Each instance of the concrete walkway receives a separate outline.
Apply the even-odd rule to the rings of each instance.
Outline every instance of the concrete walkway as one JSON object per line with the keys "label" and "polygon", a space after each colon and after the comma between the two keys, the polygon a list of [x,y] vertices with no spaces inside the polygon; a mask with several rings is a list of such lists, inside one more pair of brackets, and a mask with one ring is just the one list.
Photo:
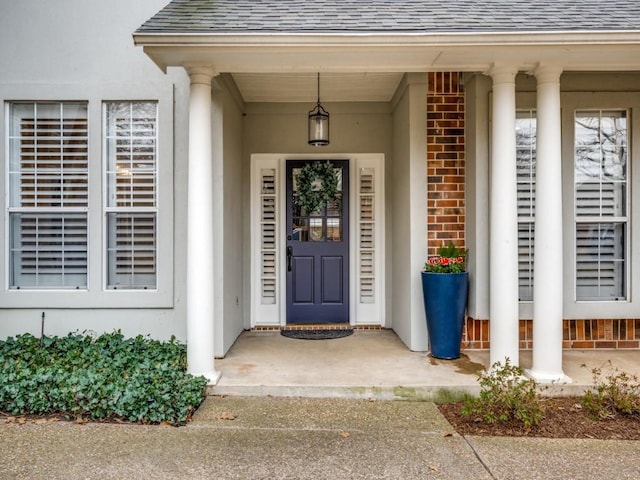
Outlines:
{"label": "concrete walkway", "polygon": [[0,478],[4,480],[146,479],[180,480],[221,479],[500,479],[593,479],[597,478],[638,479],[639,442],[473,437],[464,438],[456,434],[433,403],[336,399],[251,397],[208,397],[192,422],[184,428],[103,424],[78,424],[60,422],[49,424],[0,424]]}
{"label": "concrete walkway", "polygon": [[[454,392],[478,393],[477,373],[489,366],[489,351],[464,351],[462,358],[455,360],[437,360],[422,352],[410,352],[392,330],[356,330],[351,337],[329,340],[300,340],[283,337],[279,332],[244,332],[225,358],[216,360],[216,369],[223,373],[219,383],[209,391],[215,395],[235,395],[248,396],[259,395],[310,397],[434,400]],[[565,350],[563,354],[563,370],[572,380],[571,384],[551,386],[545,393],[551,395],[579,395],[588,386],[593,384],[591,369],[605,366],[609,363],[623,371],[640,375],[640,351],[591,350],[585,351]],[[521,351],[520,366],[528,369],[531,365],[531,351]]]}

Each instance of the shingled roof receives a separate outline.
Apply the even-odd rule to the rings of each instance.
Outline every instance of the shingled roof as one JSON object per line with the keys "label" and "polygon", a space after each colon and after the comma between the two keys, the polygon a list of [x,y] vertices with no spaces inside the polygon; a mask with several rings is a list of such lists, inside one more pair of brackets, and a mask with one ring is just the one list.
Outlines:
{"label": "shingled roof", "polygon": [[640,0],[405,0],[313,0],[173,0],[170,4],[142,25],[136,33],[210,33],[439,33],[506,33],[580,31],[640,31]]}

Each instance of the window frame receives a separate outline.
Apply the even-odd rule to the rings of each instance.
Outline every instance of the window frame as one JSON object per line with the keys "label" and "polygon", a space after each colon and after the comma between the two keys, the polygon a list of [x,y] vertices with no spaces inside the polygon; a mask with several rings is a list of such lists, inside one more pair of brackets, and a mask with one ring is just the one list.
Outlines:
{"label": "window frame", "polygon": [[[5,108],[6,129],[4,137],[6,141],[6,159],[4,171],[6,178],[6,207],[4,211],[6,215],[6,232],[7,237],[6,254],[6,287],[11,290],[41,291],[46,290],[84,290],[88,289],[89,269],[89,201],[90,169],[89,136],[90,124],[88,103],[84,101],[16,101],[6,101]],[[35,272],[33,285],[14,283],[14,263],[12,251],[14,231],[13,218],[23,216],[33,216],[37,223],[48,217],[51,221],[55,219],[60,220],[60,228],[66,230],[66,224],[70,218],[83,217],[85,230],[84,241],[84,274],[84,278],[82,284],[74,283],[68,284],[66,280],[67,275],[74,275],[65,273],[65,249],[60,250],[61,255],[59,272],[61,283],[46,285],[46,276],[41,279],[39,273]],[[86,199],[81,206],[64,205],[67,195],[63,180],[65,175],[76,174],[79,172],[65,172],[64,163],[70,161],[60,147],[60,165],[59,173],[45,168],[41,169],[35,164],[41,162],[36,149],[48,143],[46,135],[41,136],[34,134],[41,123],[46,123],[46,120],[63,120],[67,118],[65,114],[65,105],[69,108],[82,108],[84,115],[85,137],[83,146],[85,150],[84,169],[82,173],[85,179],[84,192]],[[23,133],[12,135],[14,108],[21,105],[30,107],[33,113],[34,129],[33,141],[34,149],[34,161],[33,176],[35,193],[41,187],[55,185],[45,181],[43,185],[37,182],[38,175],[55,175],[60,181],[59,194],[49,193],[49,197],[42,198],[46,203],[57,200],[61,205],[41,206],[38,194],[34,193],[33,205],[12,205],[11,197],[15,194],[21,198],[25,188],[21,164],[23,160],[22,156],[16,160],[20,165],[16,171],[12,171],[12,140],[20,140],[24,138]],[[47,109],[47,106],[58,110],[58,117],[39,116],[38,108]],[[76,137],[72,135],[64,136],[64,131],[59,131],[60,145],[68,145],[64,143]],[[19,173],[16,185],[12,184],[12,173]],[[51,162],[58,163],[52,158]]]}
{"label": "window frame", "polygon": [[[102,170],[103,180],[103,214],[104,250],[103,289],[111,291],[134,290],[158,290],[158,268],[159,264],[158,249],[158,232],[160,197],[159,147],[160,136],[159,127],[159,109],[158,102],[154,100],[103,100],[102,105],[103,139],[103,166]],[[155,105],[155,125],[154,148],[155,152],[154,165],[154,191],[153,206],[115,206],[110,204],[109,198],[111,181],[109,177],[110,167],[108,125],[108,105],[119,103],[132,105],[138,103]],[[135,285],[111,286],[109,280],[111,266],[109,256],[109,237],[111,233],[109,226],[109,218],[110,214],[121,215],[137,215],[154,216],[154,285]]]}
{"label": "window frame", "polygon": [[[630,207],[633,190],[631,186],[633,156],[630,151],[631,143],[630,125],[631,121],[631,108],[577,108],[573,110],[574,125],[572,141],[573,153],[572,158],[573,188],[572,192],[573,214],[572,218],[573,226],[573,235],[574,261],[572,272],[574,279],[573,297],[574,301],[587,303],[596,302],[627,302],[630,295],[630,277],[631,265],[629,260],[631,251],[630,219]],[[624,215],[620,216],[586,215],[579,215],[578,196],[578,184],[576,180],[576,134],[575,127],[577,115],[591,112],[602,120],[602,114],[609,112],[624,112],[626,124],[626,135],[627,157],[624,185],[625,185],[624,204]],[[578,293],[578,226],[600,226],[604,224],[619,225],[623,227],[623,276],[620,280],[623,285],[620,297],[587,297],[579,298]],[[600,199],[599,209],[602,210],[602,199]],[[602,163],[598,166],[602,169]],[[586,183],[596,183],[594,182],[582,182]]]}
{"label": "window frame", "polygon": [[[174,232],[174,216],[181,225],[184,221],[174,215],[174,197],[180,197],[180,206],[185,205],[186,193],[174,189],[174,173],[182,171],[187,161],[186,152],[174,153],[174,125],[183,117],[184,111],[179,111],[174,119],[174,110],[179,108],[175,97],[181,94],[171,82],[155,83],[98,83],[88,82],[69,84],[5,85],[0,94],[0,103],[4,110],[0,118],[0,130],[5,147],[0,149],[0,163],[8,157],[7,126],[9,102],[52,102],[77,101],[88,102],[89,142],[89,167],[88,288],[83,290],[53,289],[40,290],[8,289],[8,185],[6,166],[0,167],[0,180],[5,187],[5,194],[0,196],[0,208],[4,213],[4,219],[0,224],[0,246],[3,252],[0,256],[0,303],[4,308],[23,309],[159,309],[173,308],[175,303],[174,282],[175,261],[182,261],[174,258],[174,244],[179,235]],[[103,252],[106,248],[103,223],[103,197],[101,190],[104,186],[102,172],[103,167],[102,104],[106,101],[131,101],[132,99],[158,102],[158,202],[157,259],[157,289],[105,290],[104,285],[105,257]]]}
{"label": "window frame", "polygon": [[[621,91],[599,91],[579,92],[562,92],[562,127],[563,189],[565,193],[563,203],[564,230],[563,235],[564,263],[564,317],[568,319],[577,318],[637,318],[637,310],[635,289],[640,283],[640,268],[634,266],[634,260],[640,253],[640,243],[633,239],[640,239],[640,178],[635,172],[634,164],[640,160],[640,122],[633,120],[640,115],[640,97],[637,92]],[[574,220],[575,204],[574,196],[575,180],[574,164],[575,114],[576,110],[623,110],[628,111],[627,126],[627,151],[628,211],[627,274],[627,300],[577,300],[576,291],[576,276],[575,272],[576,258],[575,224]]]}

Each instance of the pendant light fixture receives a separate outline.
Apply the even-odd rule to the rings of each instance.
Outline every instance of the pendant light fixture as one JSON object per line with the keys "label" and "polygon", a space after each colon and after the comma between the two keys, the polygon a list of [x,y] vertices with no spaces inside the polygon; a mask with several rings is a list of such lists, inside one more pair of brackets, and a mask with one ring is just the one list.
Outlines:
{"label": "pendant light fixture", "polygon": [[329,144],[329,114],[322,106],[320,102],[320,77],[318,72],[317,77],[317,105],[308,114],[308,144],[315,146],[325,146]]}

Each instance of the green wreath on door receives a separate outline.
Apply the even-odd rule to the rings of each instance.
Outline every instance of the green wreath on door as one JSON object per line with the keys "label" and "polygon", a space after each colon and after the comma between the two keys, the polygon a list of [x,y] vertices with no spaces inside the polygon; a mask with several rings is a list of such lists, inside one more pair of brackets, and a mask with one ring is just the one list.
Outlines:
{"label": "green wreath on door", "polygon": [[317,161],[307,163],[301,170],[296,177],[297,183],[297,204],[305,209],[308,214],[318,211],[328,203],[335,200],[338,192],[338,176],[333,166],[330,161],[323,162]]}

